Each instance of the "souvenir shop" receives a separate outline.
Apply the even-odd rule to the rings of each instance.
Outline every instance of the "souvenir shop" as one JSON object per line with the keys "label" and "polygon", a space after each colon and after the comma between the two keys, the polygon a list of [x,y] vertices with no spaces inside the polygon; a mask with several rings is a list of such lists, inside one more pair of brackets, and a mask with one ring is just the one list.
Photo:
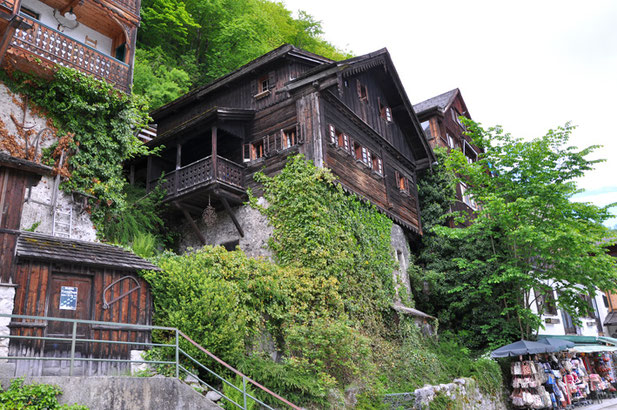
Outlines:
{"label": "souvenir shop", "polygon": [[593,345],[575,346],[566,350],[549,353],[542,353],[522,355],[511,362],[512,389],[511,399],[514,408],[543,409],[568,409],[583,405],[589,405],[604,398],[617,397],[617,391],[614,386],[616,381],[617,348],[611,346]]}

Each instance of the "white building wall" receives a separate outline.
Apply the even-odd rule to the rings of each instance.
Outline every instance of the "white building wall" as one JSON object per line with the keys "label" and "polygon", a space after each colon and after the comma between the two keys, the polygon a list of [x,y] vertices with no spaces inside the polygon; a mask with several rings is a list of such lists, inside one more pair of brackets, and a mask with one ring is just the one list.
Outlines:
{"label": "white building wall", "polygon": [[38,0],[22,0],[22,7],[25,7],[39,14],[40,14],[39,21],[45,25],[62,32],[68,36],[82,43],[85,43],[86,34],[91,39],[97,41],[96,49],[107,55],[112,56],[112,39],[81,23],[74,29],[70,29],[60,26],[53,13],[54,9]]}
{"label": "white building wall", "polygon": [[[52,235],[52,214],[51,201],[55,176],[43,176],[37,185],[33,186],[30,193],[26,191],[20,227],[21,230],[31,229],[36,225],[34,232]],[[71,214],[71,229],[70,238],[92,241],[96,241],[96,232],[88,214],[84,211],[79,202],[74,201],[71,195],[58,190],[57,211]],[[9,134],[15,138],[15,143],[21,147],[25,146],[23,139],[19,136],[18,127],[11,117],[22,121],[24,113],[21,96],[13,94],[5,85],[0,82],[0,120],[4,125]],[[47,127],[47,119],[40,115],[33,115],[28,107],[25,118],[25,127],[34,131],[31,140],[42,130]],[[44,132],[40,147],[50,146],[55,140],[50,133]],[[57,224],[57,232],[66,238],[69,230],[67,225],[61,226]],[[68,222],[68,216],[63,216],[57,213],[60,222]]]}

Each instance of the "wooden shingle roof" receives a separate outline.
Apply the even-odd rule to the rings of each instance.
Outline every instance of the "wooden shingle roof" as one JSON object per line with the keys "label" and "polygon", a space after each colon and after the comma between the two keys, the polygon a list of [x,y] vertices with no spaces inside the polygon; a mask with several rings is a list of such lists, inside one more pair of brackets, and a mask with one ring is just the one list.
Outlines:
{"label": "wooden shingle roof", "polygon": [[437,108],[441,110],[441,111],[445,111],[446,109],[451,103],[459,90],[458,88],[446,92],[439,95],[426,100],[414,105],[413,106],[414,111],[418,114],[428,110]]}
{"label": "wooden shingle roof", "polygon": [[71,263],[111,268],[121,270],[161,270],[146,260],[120,247],[98,243],[58,237],[22,231],[17,241],[16,254],[19,259]]}

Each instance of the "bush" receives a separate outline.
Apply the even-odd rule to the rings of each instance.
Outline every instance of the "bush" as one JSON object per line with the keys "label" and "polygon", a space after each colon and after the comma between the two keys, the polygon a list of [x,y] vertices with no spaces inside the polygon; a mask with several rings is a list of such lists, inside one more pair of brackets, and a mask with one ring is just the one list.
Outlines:
{"label": "bush", "polygon": [[0,404],[2,409],[13,409],[17,410],[22,409],[54,409],[87,410],[87,407],[78,405],[60,405],[56,397],[63,392],[58,386],[42,384],[34,384],[24,385],[23,377],[12,380],[8,389],[0,393]]}

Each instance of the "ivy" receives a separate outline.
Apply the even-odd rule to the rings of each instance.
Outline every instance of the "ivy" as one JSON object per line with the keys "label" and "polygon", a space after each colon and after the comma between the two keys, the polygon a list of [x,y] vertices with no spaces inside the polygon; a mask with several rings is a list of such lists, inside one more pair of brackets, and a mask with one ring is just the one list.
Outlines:
{"label": "ivy", "polygon": [[283,266],[302,266],[321,276],[334,278],[338,281],[346,312],[357,324],[376,333],[383,328],[382,312],[389,310],[394,298],[393,272],[395,268],[390,242],[392,222],[372,205],[344,192],[340,185],[335,184],[335,178],[328,169],[315,167],[310,161],[306,161],[302,155],[291,157],[282,172],[274,177],[268,177],[261,173],[256,174],[255,179],[264,185],[264,196],[269,206],[259,206],[255,197],[251,195],[250,203],[266,215],[270,224],[275,229],[269,245],[276,255],[276,260]]}
{"label": "ivy", "polygon": [[[37,111],[43,111],[52,121],[58,141],[44,152],[43,161],[54,167],[64,178],[60,188],[67,193],[78,192],[91,198],[90,209],[92,219],[101,236],[108,240],[117,239],[117,230],[104,225],[117,222],[119,215],[132,207],[127,202],[126,188],[127,182],[123,174],[123,161],[151,153],[135,135],[148,121],[148,107],[143,98],[118,91],[110,84],[69,68],[57,66],[51,80],[17,71],[9,73],[2,71],[0,77],[12,90],[27,95]],[[160,221],[154,217],[152,231],[160,228]],[[60,161],[63,150],[66,156],[64,165],[60,167]],[[111,230],[111,238],[105,235]],[[121,240],[127,236],[123,232]]]}

